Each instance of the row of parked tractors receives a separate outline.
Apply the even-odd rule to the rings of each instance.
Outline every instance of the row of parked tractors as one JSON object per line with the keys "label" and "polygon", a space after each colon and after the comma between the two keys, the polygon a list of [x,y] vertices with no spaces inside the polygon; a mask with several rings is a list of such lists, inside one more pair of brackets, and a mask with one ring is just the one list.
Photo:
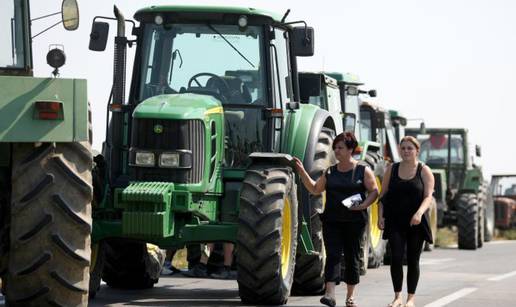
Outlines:
{"label": "row of parked tractors", "polygon": [[[314,55],[314,31],[302,21],[286,22],[288,12],[281,16],[256,9],[232,7],[154,6],[137,11],[132,22],[115,7],[115,18],[98,16],[93,21],[89,47],[92,51],[105,51],[111,20],[116,20],[113,83],[107,107],[106,136],[101,152],[92,156],[92,126],[85,79],[35,78],[32,72],[32,40],[28,0],[9,0],[2,22],[11,24],[7,56],[0,57],[0,270],[3,294],[12,306],[86,305],[98,290],[102,278],[111,288],[151,288],[159,277],[149,266],[150,243],[163,249],[178,249],[190,244],[209,242],[233,242],[236,246],[237,281],[242,302],[257,304],[285,304],[292,291],[305,295],[317,294],[324,290],[323,270],[325,259],[319,215],[324,209],[325,195],[311,196],[302,186],[292,168],[292,155],[300,158],[314,179],[335,162],[331,148],[333,138],[343,131],[354,131],[361,144],[355,157],[372,168],[380,184],[386,164],[400,161],[397,144],[405,134],[416,135],[421,143],[421,159],[433,168],[436,180],[435,204],[428,213],[434,230],[447,225],[458,226],[458,248],[475,249],[493,237],[493,200],[480,167],[472,157],[481,156],[478,146],[471,157],[466,129],[405,129],[408,120],[395,111],[388,111],[366,101],[377,95],[352,74],[299,72],[296,58]],[[377,203],[369,208],[369,224],[362,241],[362,272],[383,264],[387,248],[378,225]],[[78,8],[75,0],[64,0],[61,14],[66,30],[78,28]],[[55,74],[64,63],[63,50],[52,49],[46,57]],[[136,49],[128,94],[126,98],[127,47]],[[513,194],[499,202],[515,203]],[[132,30],[127,38],[126,26]],[[496,192],[503,187],[497,182]],[[99,75],[107,74],[99,67]]]}

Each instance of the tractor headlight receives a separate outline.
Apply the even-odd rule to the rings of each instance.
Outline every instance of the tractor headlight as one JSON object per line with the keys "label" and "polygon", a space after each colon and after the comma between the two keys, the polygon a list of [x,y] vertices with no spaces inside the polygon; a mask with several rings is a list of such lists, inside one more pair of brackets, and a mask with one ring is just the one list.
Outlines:
{"label": "tractor headlight", "polygon": [[154,153],[150,152],[136,152],[135,157],[135,164],[139,166],[144,166],[153,167],[155,164],[155,160]]}
{"label": "tractor headlight", "polygon": [[165,168],[176,168],[180,166],[180,157],[179,153],[162,153],[159,158],[159,166]]}

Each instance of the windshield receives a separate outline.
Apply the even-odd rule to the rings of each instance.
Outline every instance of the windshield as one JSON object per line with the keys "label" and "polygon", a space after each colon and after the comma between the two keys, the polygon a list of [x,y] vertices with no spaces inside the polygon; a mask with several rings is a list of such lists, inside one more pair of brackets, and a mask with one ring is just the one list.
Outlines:
{"label": "windshield", "polygon": [[509,176],[505,177],[493,177],[492,182],[493,191],[493,195],[500,196],[516,196],[516,176]]}
{"label": "windshield", "polygon": [[[432,134],[418,135],[417,138],[421,144],[420,157],[419,155],[420,160],[428,164],[448,164],[448,134],[436,133]],[[463,137],[459,134],[451,134],[450,155],[450,164],[463,164],[464,161]]]}
{"label": "windshield", "polygon": [[7,0],[2,4],[2,8],[0,11],[0,40],[3,46],[0,50],[0,68],[21,68],[25,67],[24,36],[24,25],[23,18],[24,14],[22,12],[23,5],[22,0]]}
{"label": "windshield", "polygon": [[164,26],[152,25],[146,26],[143,46],[142,77],[140,83],[140,101],[155,95],[188,92],[212,95],[219,99],[224,104],[249,104],[266,105],[265,76],[262,49],[262,27],[248,26],[244,31],[235,25],[177,24]]}

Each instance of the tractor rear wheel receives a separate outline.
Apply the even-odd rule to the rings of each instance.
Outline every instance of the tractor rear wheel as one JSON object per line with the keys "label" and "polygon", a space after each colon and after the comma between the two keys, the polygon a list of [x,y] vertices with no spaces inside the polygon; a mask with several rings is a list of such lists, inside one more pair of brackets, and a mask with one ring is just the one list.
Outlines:
{"label": "tractor rear wheel", "polygon": [[91,172],[92,160],[89,142],[80,143],[44,143],[40,144],[24,143],[13,144],[12,151],[13,166],[12,171],[12,202],[10,218],[10,248],[8,256],[8,271],[5,276],[7,303],[11,306],[68,306],[87,305],[89,276],[90,254],[92,184]]}
{"label": "tractor rear wheel", "polygon": [[[310,214],[309,226],[311,238],[316,254],[312,255],[308,255],[298,252],[296,259],[296,264],[293,287],[292,291],[296,294],[301,295],[313,295],[322,293],[325,289],[324,272],[325,262],[326,258],[322,230],[322,222],[319,215],[324,211],[325,203],[325,194],[317,195],[312,195],[302,186],[303,199],[308,199]],[[333,130],[323,127],[320,132],[314,153],[312,167],[308,172],[312,179],[316,180],[334,163],[334,159],[332,149],[332,145],[335,134]]]}
{"label": "tractor rear wheel", "polygon": [[435,198],[432,198],[432,202],[429,209],[425,212],[426,217],[427,221],[429,224],[434,242],[433,244],[429,244],[431,243],[425,241],[424,246],[424,251],[432,251],[434,247],[436,239],[437,233],[437,223],[438,217],[437,206]]}
{"label": "tractor rear wheel", "polygon": [[487,243],[488,242],[492,240],[494,235],[495,221],[494,204],[494,200],[492,196],[492,192],[490,190],[488,186],[486,186],[485,190],[486,196],[484,220],[484,239]]}
{"label": "tractor rear wheel", "polygon": [[459,249],[475,250],[478,246],[478,225],[479,216],[477,198],[476,194],[469,193],[465,193],[460,195],[456,205],[457,209],[458,242]]}
{"label": "tractor rear wheel", "polygon": [[[368,242],[367,246],[368,250],[368,258],[364,260],[364,265],[367,265],[367,268],[378,268],[383,262],[386,246],[386,241],[382,239],[382,230],[378,228],[378,222],[379,218],[378,213],[378,199],[368,208],[368,226],[365,231],[368,231]],[[381,193],[381,181],[383,177],[384,169],[384,159],[379,153],[373,152],[367,152],[366,156],[364,160],[365,164],[370,167],[375,175],[379,191]]]}
{"label": "tractor rear wheel", "polygon": [[285,304],[289,297],[294,277],[295,260],[297,244],[298,217],[297,194],[293,171],[288,167],[259,164],[250,166],[245,175],[241,190],[240,197],[239,226],[237,236],[237,262],[239,294],[243,303],[248,304],[259,304],[278,305]]}
{"label": "tractor rear wheel", "polygon": [[109,287],[123,289],[148,289],[153,287],[158,281],[164,257],[152,255],[154,248],[149,248],[146,243],[121,239],[106,240],[103,245],[104,249],[104,264],[102,274],[102,278]]}

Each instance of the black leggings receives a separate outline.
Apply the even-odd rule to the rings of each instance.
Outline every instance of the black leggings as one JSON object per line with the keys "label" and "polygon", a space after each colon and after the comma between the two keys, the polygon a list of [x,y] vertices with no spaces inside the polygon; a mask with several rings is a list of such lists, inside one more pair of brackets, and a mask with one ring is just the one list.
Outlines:
{"label": "black leggings", "polygon": [[405,246],[407,247],[406,251],[407,261],[407,289],[409,294],[415,294],[420,274],[419,266],[419,262],[424,240],[421,232],[418,226],[405,231],[401,230],[392,230],[389,237],[389,242],[391,250],[391,263],[390,270],[393,286],[395,292],[401,292],[403,281],[403,260],[405,252]]}
{"label": "black leggings", "polygon": [[326,253],[325,282],[335,282],[339,285],[341,278],[341,256],[343,252],[345,265],[344,280],[346,284],[354,285],[359,283],[360,238],[362,238],[365,227],[365,223],[361,222],[323,222],[323,236]]}

